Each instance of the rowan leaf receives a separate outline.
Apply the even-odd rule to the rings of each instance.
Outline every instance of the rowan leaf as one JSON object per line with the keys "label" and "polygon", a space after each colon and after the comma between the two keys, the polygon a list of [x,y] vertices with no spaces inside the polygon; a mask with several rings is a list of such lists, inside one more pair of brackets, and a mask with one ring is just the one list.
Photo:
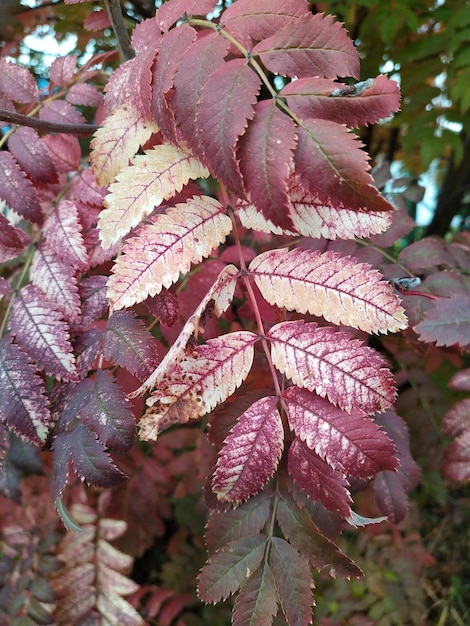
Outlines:
{"label": "rowan leaf", "polygon": [[8,146],[11,152],[27,175],[31,178],[44,183],[55,183],[58,179],[57,172],[54,164],[44,143],[37,133],[32,128],[24,127],[19,127],[10,136],[8,140]]}
{"label": "rowan leaf", "polygon": [[108,305],[106,295],[106,276],[99,275],[95,275],[84,278],[80,285],[80,294],[82,302],[82,328],[87,329],[92,323],[101,318],[108,309]]}
{"label": "rowan leaf", "polygon": [[0,61],[0,92],[2,92],[15,102],[22,103],[31,103],[39,100],[39,91],[33,74],[26,68],[16,63],[13,63],[3,58]]}
{"label": "rowan leaf", "polygon": [[247,48],[252,48],[252,40],[260,41],[269,37],[277,32],[294,18],[303,16],[307,17],[309,13],[309,4],[304,0],[258,0],[254,2],[250,0],[239,0],[231,4],[223,13],[220,19],[221,27],[230,33]]}
{"label": "rowan leaf", "polygon": [[158,127],[154,122],[143,118],[137,108],[128,102],[118,107],[107,117],[103,126],[97,130],[91,143],[90,159],[93,171],[99,185],[105,185],[111,182],[119,172],[127,166],[129,161],[137,152],[140,146],[148,140],[153,132],[158,132]]}
{"label": "rowan leaf", "polygon": [[296,128],[294,123],[288,116],[278,109],[272,101],[266,100],[256,103],[254,119],[249,122],[247,130],[240,141],[237,155],[240,161],[240,169],[250,200],[263,215],[277,226],[288,229],[292,227],[292,223],[288,213],[289,202],[287,187],[287,180],[292,164],[293,151],[296,144]]}
{"label": "rowan leaf", "polygon": [[[183,60],[178,67],[174,80],[175,89],[170,103],[174,111],[178,129],[187,145],[194,151],[197,147],[197,126],[196,122],[200,105],[200,99],[201,93],[210,76],[223,62],[228,50],[228,41],[217,33],[212,33],[195,41],[186,52]],[[195,66],[190,60],[198,58],[198,62]]]}
{"label": "rowan leaf", "polygon": [[295,169],[300,178],[301,185],[321,202],[332,204],[338,208],[344,208],[360,211],[390,211],[394,208],[378,191],[370,174],[367,154],[362,150],[360,141],[344,126],[328,120],[316,119],[308,119],[298,129],[298,141],[295,157]]}
{"label": "rowan leaf", "polygon": [[242,503],[238,506],[227,511],[219,512],[212,510],[206,529],[205,537],[208,550],[211,553],[233,540],[259,533],[266,523],[270,513],[270,503],[272,494],[267,488],[257,495]]}
{"label": "rowan leaf", "polygon": [[317,13],[316,15],[308,14],[291,20],[274,34],[256,45],[251,52],[253,56],[259,56],[264,66],[273,73],[294,78],[310,77],[313,75],[331,78],[351,76],[355,78],[359,78],[359,54],[347,32],[340,23],[334,21],[333,16]]}
{"label": "rowan leaf", "polygon": [[196,154],[211,171],[213,175],[240,197],[245,194],[243,181],[235,151],[237,140],[245,132],[248,120],[252,119],[255,113],[255,106],[261,82],[260,78],[252,69],[246,59],[231,59],[219,67],[209,76],[202,89],[197,114],[197,129]]}
{"label": "rowan leaf", "polygon": [[313,502],[319,500],[326,509],[338,513],[344,518],[348,518],[351,513],[350,505],[352,501],[348,488],[349,484],[341,471],[334,469],[300,439],[296,437],[290,445],[288,457],[288,471],[293,479],[308,495]]}
{"label": "rowan leaf", "polygon": [[349,412],[353,410],[362,411],[366,414],[382,411],[391,406],[395,397],[395,389],[392,375],[381,356],[358,340],[343,332],[338,332],[329,327],[320,327],[315,323],[305,323],[301,321],[288,321],[276,325],[268,331],[267,336],[271,343],[271,355],[275,366],[298,386],[315,392],[322,397],[327,397],[330,402]]}
{"label": "rowan leaf", "polygon": [[202,569],[198,577],[198,594],[201,600],[206,603],[214,603],[227,598],[243,586],[257,569],[262,561],[265,552],[268,539],[266,535],[260,534],[254,534],[228,543],[211,556],[208,562]]}
{"label": "rowan leaf", "polygon": [[470,295],[455,294],[447,298],[441,298],[435,301],[433,307],[425,312],[422,321],[414,327],[421,340],[430,343],[435,342],[437,346],[444,346],[459,345],[466,350],[470,345]]}
{"label": "rowan leaf", "polygon": [[10,152],[3,150],[0,153],[0,198],[4,200],[8,206],[27,220],[37,224],[41,223],[43,219],[39,198],[36,188],[26,176],[24,172]]}
{"label": "rowan leaf", "polygon": [[39,369],[43,369],[49,374],[65,381],[76,380],[76,372],[75,361],[69,335],[68,326],[40,289],[34,285],[27,285],[21,289],[13,304],[12,311],[9,321],[11,331],[17,342],[23,349],[36,363]]}
{"label": "rowan leaf", "polygon": [[352,257],[342,257],[332,252],[321,253],[317,251],[296,249],[291,250],[283,249],[271,250],[257,256],[250,264],[249,269],[264,298],[270,303],[282,308],[324,317],[329,322],[346,325],[363,330],[368,333],[395,332],[407,326],[404,310],[400,305],[400,300],[389,283],[381,280],[382,277],[378,271],[365,264],[356,262]]}
{"label": "rowan leaf", "polygon": [[316,526],[306,508],[300,508],[288,492],[281,492],[276,511],[276,517],[282,532],[284,536],[289,542],[303,557],[308,559],[312,566],[319,570],[329,567],[332,575],[338,574],[346,578],[360,577],[364,574],[357,565],[339,549],[337,545],[324,536]]}
{"label": "rowan leaf", "polygon": [[271,537],[270,544],[269,563],[273,574],[282,610],[288,624],[295,624],[299,626],[306,626],[312,622],[312,607],[314,603],[312,592],[313,582],[311,578],[308,563],[301,559],[296,550],[289,545],[285,540],[278,537]]}
{"label": "rowan leaf", "polygon": [[47,100],[39,110],[39,114],[38,115],[40,119],[47,122],[62,123],[85,124],[85,119],[75,106],[63,100]]}
{"label": "rowan leaf", "polygon": [[172,2],[164,4],[158,8],[155,15],[155,19],[162,32],[166,32],[175,22],[186,14],[188,16],[205,16],[212,11],[217,3],[216,0],[173,0]]}
{"label": "rowan leaf", "polygon": [[82,233],[82,229],[76,204],[68,200],[62,200],[56,205],[48,215],[44,223],[43,232],[45,239],[43,246],[44,250],[49,251],[74,269],[82,271],[88,269],[89,265],[88,253],[85,247]]}
{"label": "rowan leaf", "polygon": [[127,240],[123,248],[123,253],[117,260],[108,283],[108,297],[114,310],[129,306],[159,293],[163,287],[167,288],[177,281],[180,274],[188,272],[192,263],[196,264],[209,255],[212,249],[223,242],[232,229],[231,219],[225,214],[225,209],[218,201],[207,196],[195,196],[188,201],[167,209],[166,213],[157,215],[141,228],[136,236]]}
{"label": "rowan leaf", "polygon": [[138,319],[130,311],[119,311],[112,314],[108,319],[104,336],[103,351],[104,357],[125,368],[142,380],[150,373],[155,366],[158,356],[157,344],[154,338],[146,328],[142,320]]}
{"label": "rowan leaf", "polygon": [[24,230],[13,225],[8,220],[4,215],[0,213],[0,263],[4,263],[19,256],[30,242],[30,238]]}
{"label": "rowan leaf", "polygon": [[275,471],[282,453],[284,435],[281,417],[277,408],[277,397],[272,396],[258,400],[242,414],[226,439],[218,457],[217,464],[212,484],[213,491],[221,501],[235,502],[244,501],[261,490]]}
{"label": "rowan leaf", "polygon": [[306,445],[335,469],[356,478],[368,478],[383,470],[396,470],[398,463],[396,456],[396,448],[387,436],[372,419],[364,417],[360,411],[354,411],[347,413],[316,394],[294,386],[287,389],[282,395],[285,405],[290,427]]}
{"label": "rowan leaf", "polygon": [[43,249],[42,245],[36,250],[31,264],[30,273],[31,282],[39,288],[45,294],[49,301],[54,302],[55,308],[62,313],[64,319],[72,324],[76,324],[79,322],[81,313],[81,305],[74,268],[57,258],[50,248]]}
{"label": "rowan leaf", "polygon": [[71,81],[74,75],[78,58],[76,54],[71,54],[59,57],[54,59],[49,69],[49,77],[52,82],[59,86],[67,86]]}
{"label": "rowan leaf", "polygon": [[232,301],[239,271],[234,265],[227,265],[219,274],[209,290],[201,301],[194,313],[188,318],[179,335],[170,348],[161,362],[152,373],[145,381],[131,396],[142,395],[145,391],[154,387],[167,375],[167,371],[183,357],[187,344],[191,338],[197,338],[199,331],[201,318],[205,312],[210,303],[213,303],[214,311],[216,315],[220,317],[228,308]]}
{"label": "rowan leaf", "polygon": [[187,356],[168,368],[165,378],[147,401],[148,409],[139,422],[140,438],[144,440],[156,439],[160,431],[173,424],[181,424],[204,415],[212,410],[229,396],[239,387],[250,371],[254,354],[254,344],[259,337],[249,331],[240,331],[208,340],[206,344],[196,346]]}
{"label": "rowan leaf", "polygon": [[363,125],[373,124],[382,118],[387,118],[399,110],[400,91],[396,82],[383,75],[351,85],[347,85],[328,79],[310,75],[287,84],[279,93],[279,97],[285,97],[289,108],[298,116],[304,119],[315,118],[328,120],[354,128]]}
{"label": "rowan leaf", "polygon": [[89,430],[85,424],[78,424],[73,430],[62,432],[56,436],[53,443],[54,461],[55,491],[56,497],[60,496],[68,480],[70,462],[80,478],[89,484],[99,487],[111,487],[121,483],[126,477],[116,466],[107,452],[103,444],[98,441],[94,433]]}
{"label": "rowan leaf", "polygon": [[45,443],[52,419],[48,406],[45,387],[42,379],[24,351],[17,345],[10,342],[9,337],[5,336],[0,341],[0,419],[6,423],[15,433],[32,443],[41,445]]}
{"label": "rowan leaf", "polygon": [[233,626],[271,626],[274,616],[276,616],[278,608],[278,596],[273,575],[270,566],[265,560],[242,587],[235,601],[232,618],[232,622]]}
{"label": "rowan leaf", "polygon": [[132,159],[132,164],[124,168],[117,177],[117,181],[110,186],[110,193],[105,199],[105,208],[100,215],[98,225],[101,231],[100,235],[104,248],[111,246],[140,222],[165,200],[170,199],[186,185],[190,179],[204,178],[209,175],[209,171],[198,162],[187,149],[169,144],[161,144]]}

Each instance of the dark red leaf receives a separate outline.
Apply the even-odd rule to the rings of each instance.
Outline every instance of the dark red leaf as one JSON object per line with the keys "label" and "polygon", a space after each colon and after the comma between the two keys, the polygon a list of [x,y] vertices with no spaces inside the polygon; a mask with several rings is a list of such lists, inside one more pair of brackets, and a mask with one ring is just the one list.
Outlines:
{"label": "dark red leaf", "polygon": [[206,82],[202,90],[197,115],[197,147],[196,154],[222,183],[239,196],[244,196],[244,186],[235,152],[235,146],[239,137],[245,132],[247,121],[253,118],[257,96],[260,88],[260,78],[247,63],[246,59],[233,59],[226,62],[213,72]]}
{"label": "dark red leaf", "polygon": [[106,276],[98,275],[94,275],[84,279],[80,286],[80,293],[82,300],[82,328],[86,329],[95,321],[101,318],[108,309],[108,305],[106,295],[106,284],[107,280]]}
{"label": "dark red leaf", "polygon": [[272,101],[265,100],[258,103],[255,108],[255,117],[248,125],[247,131],[241,139],[237,155],[240,161],[240,170],[243,176],[245,187],[253,204],[262,212],[265,218],[271,220],[274,225],[287,229],[292,228],[292,223],[288,214],[289,202],[287,187],[287,181],[292,163],[293,150],[296,144],[296,128],[294,122],[276,107]]}
{"label": "dark red leaf", "polygon": [[434,307],[426,311],[422,321],[414,327],[421,340],[430,343],[435,342],[437,346],[444,346],[459,345],[463,348],[470,346],[470,295],[466,294],[464,295],[457,294],[447,298],[441,298],[435,301]]}
{"label": "dark red leaf", "polygon": [[65,263],[78,270],[83,270],[88,269],[89,265],[87,250],[84,245],[81,225],[76,204],[69,200],[61,200],[48,215],[45,221],[43,231],[45,239],[44,247],[50,251]]}
{"label": "dark red leaf", "polygon": [[0,196],[9,206],[26,219],[37,224],[41,224],[43,217],[38,196],[35,188],[31,182],[27,177],[14,158],[9,152],[2,150],[0,153]]}
{"label": "dark red leaf", "polygon": [[278,596],[274,578],[270,566],[265,560],[261,565],[251,576],[241,589],[235,601],[232,618],[232,626],[247,626],[253,624],[267,626],[271,626],[273,618],[277,613]]}
{"label": "dark red leaf", "polygon": [[11,152],[25,172],[31,178],[46,183],[55,183],[58,179],[56,169],[47,149],[38,134],[32,128],[26,127],[20,127],[8,138],[8,145]]}
{"label": "dark red leaf", "polygon": [[0,263],[4,263],[20,255],[28,244],[30,243],[30,239],[25,231],[12,225],[1,213],[0,215]]}
{"label": "dark red leaf", "polygon": [[160,293],[151,298],[147,298],[145,304],[149,311],[155,318],[159,319],[160,323],[170,327],[177,321],[179,314],[179,301],[177,295],[170,291],[163,289]]}

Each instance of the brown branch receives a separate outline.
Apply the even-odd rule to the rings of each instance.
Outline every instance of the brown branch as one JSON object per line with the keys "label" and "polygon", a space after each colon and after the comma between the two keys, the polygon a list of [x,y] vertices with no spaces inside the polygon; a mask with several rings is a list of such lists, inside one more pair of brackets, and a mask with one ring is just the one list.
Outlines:
{"label": "brown branch", "polygon": [[18,125],[25,126],[48,132],[63,133],[88,136],[93,134],[101,126],[89,124],[73,124],[50,122],[33,117],[2,109],[0,109],[0,121]]}
{"label": "brown branch", "polygon": [[123,17],[119,0],[104,0],[105,4],[118,45],[122,59],[126,61],[134,57],[135,53],[132,47],[127,29],[126,28]]}

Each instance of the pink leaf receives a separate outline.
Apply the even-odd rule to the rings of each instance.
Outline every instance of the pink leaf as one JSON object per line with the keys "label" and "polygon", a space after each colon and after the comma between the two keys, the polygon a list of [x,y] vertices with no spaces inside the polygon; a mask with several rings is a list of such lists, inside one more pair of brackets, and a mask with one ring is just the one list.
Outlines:
{"label": "pink leaf", "polygon": [[49,122],[69,124],[82,124],[86,122],[83,116],[74,106],[67,102],[62,100],[50,100],[45,103],[39,111],[39,119]]}
{"label": "pink leaf", "polygon": [[315,118],[323,119],[353,127],[375,123],[381,118],[387,118],[399,110],[400,93],[397,83],[380,74],[376,79],[371,79],[355,85],[345,85],[332,80],[317,77],[300,78],[289,83],[280,91],[279,95],[286,98],[288,106],[295,114],[304,119]]}
{"label": "pink leaf", "polygon": [[248,48],[252,47],[252,40],[260,41],[269,37],[291,22],[292,18],[309,16],[309,4],[304,0],[258,0],[254,2],[250,0],[238,0],[231,4],[223,13],[221,17],[221,26],[235,37],[241,44]]}
{"label": "pink leaf", "polygon": [[293,321],[279,323],[268,331],[267,337],[271,342],[271,354],[275,366],[298,386],[313,391],[350,413],[354,409],[368,414],[384,410],[392,405],[395,397],[395,389],[392,375],[386,367],[386,363],[380,355],[346,333],[336,332],[331,327],[319,327],[314,323],[305,323],[301,321]]}
{"label": "pink leaf", "polygon": [[320,202],[331,203],[338,208],[344,208],[356,210],[390,211],[394,208],[375,188],[373,178],[368,172],[370,168],[367,155],[362,149],[359,140],[342,125],[327,120],[311,119],[303,123],[298,130],[299,139],[295,156],[295,168],[305,189],[317,197]]}
{"label": "pink leaf", "polygon": [[219,500],[234,502],[247,500],[251,496],[259,492],[273,474],[278,464],[283,448],[283,428],[281,418],[277,408],[277,397],[266,397],[257,401],[239,417],[236,424],[225,441],[218,459],[212,487]]}
{"label": "pink leaf", "polygon": [[[183,139],[193,151],[197,147],[196,122],[200,105],[200,95],[210,75],[222,64],[228,48],[228,40],[216,33],[210,33],[209,35],[196,40],[186,53],[183,61],[179,66],[174,79],[175,89],[172,95],[171,105],[174,111],[179,131]],[[199,60],[195,66],[191,61],[194,57]]]}
{"label": "pink leaf", "polygon": [[66,100],[73,105],[79,105],[97,108],[101,105],[103,98],[102,94],[94,87],[85,83],[76,83],[71,86],[66,95]]}
{"label": "pink leaf", "polygon": [[0,198],[4,199],[8,206],[26,219],[37,224],[41,223],[43,217],[36,189],[20,167],[14,158],[9,152],[2,150],[0,153]]}
{"label": "pink leaf", "polygon": [[8,145],[11,152],[25,172],[29,177],[45,183],[53,183],[57,182],[58,178],[56,169],[47,149],[42,140],[32,128],[24,127],[19,127],[9,138]]}
{"label": "pink leaf", "polygon": [[287,181],[292,162],[292,155],[296,141],[296,129],[293,121],[276,107],[272,101],[266,100],[257,103],[255,109],[255,118],[248,124],[248,128],[241,140],[237,155],[240,160],[240,169],[251,201],[261,213],[275,225],[287,229],[291,227],[292,223],[288,213],[289,202],[287,188]]}
{"label": "pink leaf", "polygon": [[282,609],[288,624],[296,624],[296,626],[308,626],[312,620],[312,606],[314,602],[312,594],[312,582],[308,563],[301,558],[295,549],[284,540],[278,537],[272,537],[269,558],[269,562],[275,580],[275,584]]}
{"label": "pink leaf", "polygon": [[253,118],[255,111],[255,105],[260,86],[260,79],[244,59],[231,59],[215,70],[207,80],[202,91],[198,111],[197,123],[198,135],[196,155],[206,164],[216,178],[220,179],[226,186],[240,196],[244,196],[244,186],[235,152],[235,146],[239,137],[245,132],[248,120]]}
{"label": "pink leaf", "polygon": [[292,20],[273,35],[257,44],[251,52],[260,58],[262,62],[271,72],[294,78],[310,77],[314,75],[330,78],[351,76],[358,79],[359,73],[359,54],[347,32],[340,23],[335,23],[332,16],[319,13],[315,15],[308,14]]}
{"label": "pink leaf", "polygon": [[259,567],[264,555],[268,538],[264,534],[246,536],[228,543],[211,556],[210,560],[202,569],[198,577],[198,595],[203,602],[212,603],[225,599],[236,591],[247,582],[253,572]]}
{"label": "pink leaf", "polygon": [[437,346],[444,346],[459,345],[463,348],[470,346],[470,295],[454,295],[449,298],[442,298],[435,301],[434,307],[426,311],[422,321],[414,327],[421,340],[429,343],[435,342]]}
{"label": "pink leaf", "polygon": [[33,74],[27,69],[15,63],[12,63],[3,58],[0,61],[0,92],[2,92],[15,102],[22,103],[30,103],[39,100],[39,92]]}
{"label": "pink leaf", "polygon": [[152,114],[160,129],[165,140],[176,143],[176,134],[174,113],[168,102],[167,96],[173,86],[175,74],[184,55],[196,38],[197,32],[187,24],[185,24],[170,31],[164,35],[160,43],[158,53],[152,70],[152,87],[151,108]]}
{"label": "pink leaf", "polygon": [[156,10],[155,20],[164,33],[180,18],[185,14],[188,16],[205,16],[211,12],[217,4],[216,0],[173,0],[172,2],[164,4]]}
{"label": "pink leaf", "polygon": [[326,320],[336,324],[343,324],[372,333],[395,332],[407,326],[404,310],[400,305],[400,300],[388,282],[381,280],[381,274],[367,265],[359,263],[349,256],[344,258],[332,252],[321,253],[317,251],[297,249],[292,250],[282,249],[268,251],[261,254],[251,262],[249,269],[264,298],[271,304],[303,313],[308,312],[316,316],[323,316]]}
{"label": "pink leaf", "polygon": [[148,410],[139,422],[141,440],[156,439],[160,431],[173,424],[180,424],[202,416],[211,411],[228,397],[239,387],[250,371],[254,353],[254,344],[258,339],[256,335],[247,331],[241,331],[208,340],[206,344],[196,346],[191,353],[168,368],[165,378],[147,401]]}
{"label": "pink leaf", "polygon": [[349,414],[334,406],[319,396],[308,391],[292,386],[283,393],[290,427],[307,446],[335,469],[354,477],[367,478],[382,470],[395,470],[398,464],[395,457],[396,449],[390,440],[372,419],[365,418],[360,411],[353,411]]}
{"label": "pink leaf", "polygon": [[63,314],[65,320],[73,324],[77,324],[80,318],[81,312],[81,305],[78,291],[78,287],[74,269],[69,265],[57,258],[50,249],[43,249],[41,245],[36,251],[34,255],[30,270],[31,278],[31,282],[42,290],[49,300],[55,304],[55,308]]}
{"label": "pink leaf", "polygon": [[63,87],[68,85],[71,81],[74,75],[77,62],[77,56],[73,54],[69,54],[69,55],[56,58],[52,63],[50,67],[49,74],[50,80],[57,85]]}
{"label": "pink leaf", "polygon": [[445,459],[443,469],[444,476],[448,479],[466,482],[470,480],[470,428],[465,431],[456,439],[450,443],[445,452]]}
{"label": "pink leaf", "polygon": [[449,382],[449,387],[456,390],[461,391],[465,391],[470,392],[470,368],[467,368],[458,372],[454,374]]}
{"label": "pink leaf", "polygon": [[145,327],[142,320],[135,318],[131,312],[122,311],[113,313],[108,320],[105,331],[103,353],[106,358],[125,368],[140,379],[146,378],[154,368],[158,359],[158,353],[157,342],[151,334]]}
{"label": "pink leaf", "polygon": [[25,248],[30,243],[30,239],[25,231],[10,224],[6,217],[4,217],[0,212],[0,263],[4,263],[20,255]]}
{"label": "pink leaf", "polygon": [[53,209],[45,221],[43,231],[45,238],[44,249],[53,253],[65,263],[78,270],[83,270],[88,269],[88,255],[83,241],[81,224],[80,223],[76,206],[72,201],[66,200],[62,200]]}
{"label": "pink leaf", "polygon": [[288,469],[289,473],[297,484],[306,491],[310,499],[314,501],[318,500],[329,510],[338,512],[342,517],[347,518],[350,514],[350,504],[352,500],[348,490],[349,485],[343,474],[329,465],[304,443],[299,438],[295,438],[290,446],[288,458]]}
{"label": "pink leaf", "polygon": [[10,343],[9,339],[6,335],[0,342],[0,419],[5,421],[12,430],[20,436],[31,442],[39,445],[45,443],[52,419],[47,404],[46,392],[43,381],[23,350],[18,345]]}
{"label": "pink leaf", "polygon": [[150,224],[142,226],[136,237],[128,239],[123,248],[123,253],[116,261],[114,272],[108,283],[108,297],[115,310],[143,301],[149,296],[153,296],[160,292],[163,287],[167,288],[177,281],[180,274],[189,271],[191,264],[196,264],[209,255],[212,249],[223,242],[232,229],[230,218],[225,213],[225,209],[218,201],[206,196],[193,197],[188,203],[171,206],[165,214],[155,216]]}
{"label": "pink leaf", "polygon": [[42,138],[54,163],[58,173],[68,173],[69,171],[78,169],[80,164],[81,152],[81,148],[77,137],[61,133],[54,135],[47,135]]}
{"label": "pink leaf", "polygon": [[39,288],[32,284],[22,288],[13,304],[10,320],[11,331],[16,337],[17,342],[37,364],[40,369],[44,369],[47,373],[65,381],[76,379],[75,361],[69,337],[68,327],[61,317]]}

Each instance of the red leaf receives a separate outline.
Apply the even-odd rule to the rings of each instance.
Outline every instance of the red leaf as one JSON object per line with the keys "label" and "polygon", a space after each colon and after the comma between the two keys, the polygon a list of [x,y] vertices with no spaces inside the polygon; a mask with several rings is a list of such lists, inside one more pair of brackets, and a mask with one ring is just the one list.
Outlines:
{"label": "red leaf", "polygon": [[69,265],[58,259],[50,249],[43,249],[41,245],[36,251],[34,255],[30,270],[30,274],[31,282],[42,290],[49,300],[55,304],[55,308],[63,314],[64,319],[72,324],[77,324],[80,318],[81,312],[81,305],[78,291],[78,287],[74,269]]}
{"label": "red leaf", "polygon": [[85,119],[81,113],[72,105],[65,101],[61,100],[51,100],[46,102],[39,111],[39,119],[49,122],[69,124],[81,124],[85,123]]}
{"label": "red leaf", "polygon": [[254,117],[256,99],[260,88],[260,78],[248,64],[246,59],[232,59],[223,64],[210,75],[203,87],[197,112],[197,129],[196,154],[220,181],[239,196],[244,196],[244,186],[235,152],[235,146],[239,137],[246,131],[247,121]]}
{"label": "red leaf", "polygon": [[78,476],[89,484],[94,486],[106,488],[120,484],[126,477],[115,465],[104,447],[88,429],[84,424],[80,424],[71,431],[63,432],[56,436],[53,443],[54,459],[55,493],[58,498],[68,481],[69,465],[71,461]]}
{"label": "red leaf", "polygon": [[173,88],[175,74],[185,53],[196,38],[196,31],[187,24],[185,24],[170,31],[164,35],[160,43],[157,56],[153,68],[151,111],[166,141],[176,142],[176,134],[174,114],[168,103],[167,94]]}
{"label": "red leaf", "polygon": [[112,314],[108,320],[105,332],[103,348],[103,355],[114,363],[126,368],[130,372],[142,380],[152,372],[158,360],[158,350],[156,341],[140,319],[135,318],[131,312],[121,311]]}
{"label": "red leaf", "polygon": [[240,160],[240,169],[251,201],[262,214],[277,226],[288,229],[292,227],[292,223],[288,213],[289,202],[287,187],[287,181],[292,162],[292,154],[295,147],[296,135],[296,128],[294,122],[286,115],[278,109],[272,101],[266,100],[257,103],[255,109],[255,117],[248,125],[247,131],[241,139],[237,155]]}
{"label": "red leaf", "polygon": [[253,572],[259,567],[265,553],[267,538],[264,534],[251,535],[230,542],[216,552],[202,569],[198,577],[198,595],[203,602],[214,603],[226,598],[237,591],[241,586],[247,582]]}
{"label": "red leaf", "polygon": [[289,83],[280,91],[279,95],[286,98],[288,106],[295,114],[304,119],[315,118],[323,119],[353,127],[375,123],[381,118],[387,118],[399,110],[400,92],[397,83],[383,75],[355,85],[345,85],[332,80],[310,75],[308,78],[300,78]]}
{"label": "red leaf", "polygon": [[58,172],[65,173],[79,168],[81,155],[81,148],[77,137],[61,133],[54,135],[47,135],[42,138],[46,146]]}
{"label": "red leaf", "polygon": [[468,368],[454,374],[449,382],[449,387],[458,391],[465,391],[470,392],[470,368]]}
{"label": "red leaf", "polygon": [[165,32],[180,18],[185,14],[188,16],[205,16],[211,12],[217,4],[216,0],[172,0],[172,2],[166,3],[157,9],[155,19],[162,31]]}
{"label": "red leaf", "polygon": [[372,419],[365,418],[360,411],[353,411],[349,414],[334,406],[320,396],[293,386],[287,389],[283,394],[290,427],[305,443],[308,447],[325,460],[335,469],[354,477],[367,478],[382,470],[393,470],[397,468],[398,462],[395,456],[396,450],[391,441]]}
{"label": "red leaf", "polygon": [[45,443],[49,427],[52,421],[51,415],[47,407],[48,401],[44,384],[36,369],[29,360],[26,354],[18,345],[10,343],[9,339],[6,335],[0,342],[0,419],[6,422],[11,429],[20,436],[35,444],[41,444]]}
{"label": "red leaf", "polygon": [[0,198],[4,199],[8,206],[26,219],[39,225],[43,218],[38,195],[35,188],[18,164],[14,158],[9,152],[2,150],[0,153]]}
{"label": "red leaf", "polygon": [[59,314],[39,288],[32,284],[22,288],[13,304],[10,320],[10,327],[18,343],[37,364],[40,369],[44,369],[47,373],[65,381],[76,379],[75,361],[69,338],[68,327]]}
{"label": "red leaf", "polygon": [[306,491],[310,499],[314,501],[319,500],[329,510],[338,512],[342,517],[347,518],[350,514],[350,504],[352,500],[348,490],[349,484],[342,473],[334,469],[323,460],[300,439],[296,437],[290,446],[288,458],[288,469],[289,473],[297,484]]}
{"label": "red leaf", "polygon": [[451,480],[464,481],[466,482],[470,480],[470,429],[468,429],[448,446],[445,452],[445,460],[443,468],[443,472],[445,477]]}
{"label": "red leaf", "polygon": [[380,355],[346,333],[336,332],[331,327],[319,327],[314,323],[305,323],[301,321],[290,321],[277,324],[266,334],[271,343],[271,353],[274,365],[298,386],[315,392],[348,412],[355,410],[368,414],[384,410],[392,405],[395,397],[395,390],[392,373],[386,368],[386,363]]}
{"label": "red leaf", "polygon": [[273,474],[278,464],[283,448],[283,426],[277,407],[277,397],[266,397],[257,401],[239,417],[236,424],[225,441],[219,456],[212,486],[219,500],[235,502],[247,500],[251,496],[259,492]]}
{"label": "red leaf", "polygon": [[232,626],[248,626],[252,625],[267,626],[271,626],[273,618],[277,613],[278,608],[277,606],[278,596],[274,578],[270,566],[265,560],[256,571],[251,576],[241,589],[235,601],[232,618]]}
{"label": "red leaf", "polygon": [[415,242],[405,247],[399,255],[398,260],[410,270],[415,273],[421,270],[428,270],[435,266],[441,266],[454,267],[454,261],[446,248],[445,242],[437,238],[426,238],[420,241]]}
{"label": "red leaf", "polygon": [[317,197],[322,202],[331,203],[338,208],[344,208],[356,210],[390,211],[394,208],[375,188],[373,178],[368,172],[370,168],[367,155],[361,148],[361,144],[355,135],[351,134],[344,126],[327,120],[309,119],[298,130],[298,143],[295,155],[295,167],[304,188]]}
{"label": "red leaf", "polygon": [[[196,128],[197,130],[196,120],[200,105],[199,101],[201,93],[209,77],[222,63],[228,49],[228,41],[217,33],[212,33],[195,41],[186,52],[183,60],[180,64],[174,79],[175,90],[172,96],[171,104],[174,111],[179,131],[183,139],[193,151],[197,145]],[[191,63],[194,58],[199,59],[197,64]]]}
{"label": "red leaf", "polygon": [[0,61],[0,92],[2,92],[15,102],[22,103],[30,103],[39,100],[39,92],[33,74],[27,69],[15,63],[9,62],[3,58]]}
{"label": "red leaf", "polygon": [[106,296],[106,286],[107,276],[96,275],[85,278],[80,286],[80,293],[82,300],[82,328],[86,329],[95,321],[101,318],[108,309],[108,304]]}
{"label": "red leaf", "polygon": [[168,290],[163,290],[163,291],[151,298],[147,298],[145,305],[153,316],[158,319],[160,323],[170,327],[177,321],[179,314],[179,301],[176,294]]}
{"label": "red leaf", "polygon": [[113,112],[117,108],[123,108],[125,104],[137,111],[140,118],[147,119],[150,115],[150,106],[152,74],[151,70],[157,50],[159,38],[155,40],[136,55],[136,57],[120,65],[112,74],[106,86],[106,102],[109,111]]}
{"label": "red leaf", "polygon": [[43,232],[45,239],[44,249],[50,251],[68,265],[78,270],[84,271],[89,265],[87,252],[83,241],[82,230],[76,205],[72,201],[66,200],[62,200],[53,209],[49,214],[44,224]]}
{"label": "red leaf", "polygon": [[74,76],[77,62],[77,56],[73,54],[68,55],[56,58],[52,63],[49,70],[49,76],[51,81],[56,85],[63,87],[68,85]]}
{"label": "red leaf", "polygon": [[24,127],[20,127],[9,137],[8,142],[9,149],[20,165],[29,177],[45,183],[53,183],[57,182],[58,178],[56,169],[47,149],[42,140],[32,128]]}
{"label": "red leaf", "polygon": [[314,75],[330,78],[351,76],[359,78],[359,54],[347,32],[340,23],[335,22],[332,16],[319,13],[315,15],[310,14],[295,18],[273,35],[257,44],[252,51],[253,56],[258,55],[262,62],[271,72],[293,78],[310,77]]}
{"label": "red leaf", "polygon": [[102,94],[94,87],[85,83],[76,83],[71,86],[66,95],[66,100],[73,105],[79,105],[97,108],[101,105],[103,98]]}
{"label": "red leaf", "polygon": [[233,35],[235,39],[248,48],[252,47],[252,40],[259,41],[274,34],[296,17],[307,17],[309,13],[309,4],[304,0],[258,0],[254,2],[250,0],[237,0],[224,11],[221,17],[221,27]]}
{"label": "red leaf", "polygon": [[0,263],[4,263],[20,255],[21,253],[30,242],[30,238],[25,231],[10,224],[6,217],[0,213]]}
{"label": "red leaf", "polygon": [[297,552],[284,540],[278,537],[272,537],[269,560],[281,606],[288,624],[294,624],[298,626],[308,626],[312,620],[312,606],[314,602],[311,589],[313,585],[310,574],[308,563],[300,558]]}
{"label": "red leaf", "polygon": [[425,342],[436,342],[436,346],[445,346],[458,345],[462,348],[467,348],[470,344],[470,295],[467,294],[463,295],[454,295],[449,298],[442,298],[435,301],[433,307],[425,312],[422,321],[414,327],[421,340]]}

